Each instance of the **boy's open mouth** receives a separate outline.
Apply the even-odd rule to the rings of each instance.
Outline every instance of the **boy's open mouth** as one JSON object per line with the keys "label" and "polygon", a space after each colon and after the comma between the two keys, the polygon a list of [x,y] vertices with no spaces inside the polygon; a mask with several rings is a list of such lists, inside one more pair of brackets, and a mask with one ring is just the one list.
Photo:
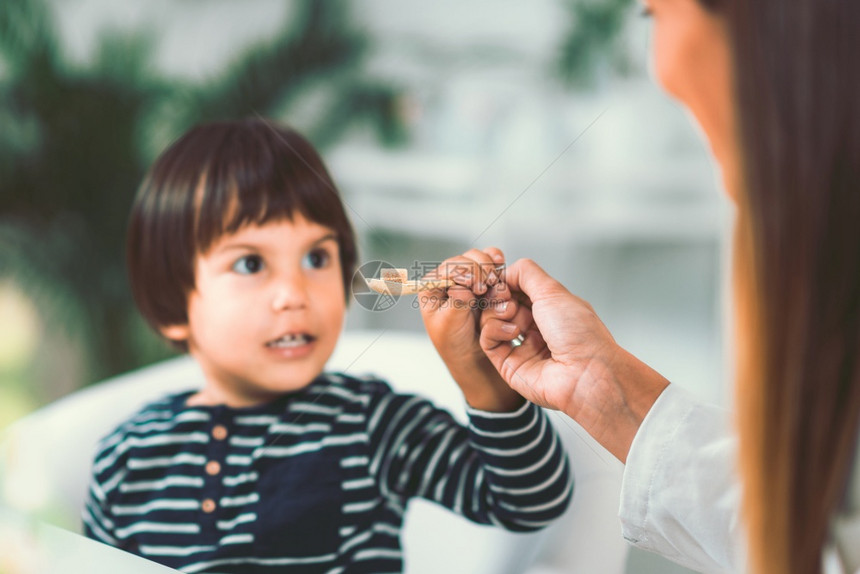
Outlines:
{"label": "boy's open mouth", "polygon": [[295,334],[286,334],[277,339],[266,343],[266,347],[277,348],[286,348],[302,346],[313,341],[315,337],[301,333]]}

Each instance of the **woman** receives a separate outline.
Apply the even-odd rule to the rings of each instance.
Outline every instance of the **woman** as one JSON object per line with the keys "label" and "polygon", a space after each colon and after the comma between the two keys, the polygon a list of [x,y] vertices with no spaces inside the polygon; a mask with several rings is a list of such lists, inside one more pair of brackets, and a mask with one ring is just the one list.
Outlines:
{"label": "woman", "polygon": [[[690,109],[706,135],[736,209],[734,272],[736,354],[737,435],[722,427],[720,411],[697,404],[617,345],[588,304],[572,295],[529,260],[520,261],[507,268],[507,283],[519,303],[483,315],[482,346],[510,385],[532,401],[566,412],[626,464],[620,511],[625,535],[636,543],[695,568],[743,570],[746,562],[755,573],[832,572],[837,558],[846,572],[860,572],[860,471],[854,472],[860,414],[860,37],[860,2],[853,0],[649,0],[645,8],[654,18],[654,63],[659,82]],[[524,333],[523,345],[506,344]],[[742,496],[736,486],[736,462]]]}

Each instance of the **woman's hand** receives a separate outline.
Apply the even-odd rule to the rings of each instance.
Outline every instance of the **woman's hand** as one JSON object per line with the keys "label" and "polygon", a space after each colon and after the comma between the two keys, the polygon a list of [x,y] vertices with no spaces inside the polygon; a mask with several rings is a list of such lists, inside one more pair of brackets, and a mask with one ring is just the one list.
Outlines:
{"label": "woman's hand", "polygon": [[426,329],[435,347],[462,391],[467,402],[474,408],[490,411],[508,411],[516,409],[524,400],[506,384],[484,353],[479,343],[481,311],[492,305],[492,301],[484,296],[499,280],[497,268],[504,264],[504,255],[496,247],[483,250],[472,249],[461,255],[445,261],[423,279],[452,279],[456,284],[446,289],[436,289],[419,293],[417,300]]}
{"label": "woman's hand", "polygon": [[[572,294],[531,260],[519,260],[504,271],[504,282],[492,288],[491,297],[498,303],[483,311],[480,344],[492,363],[508,384],[523,397],[542,406],[562,411],[575,420],[606,448],[623,462],[640,424],[668,381],[619,346],[588,303]],[[508,305],[498,304],[499,300],[506,300]],[[525,338],[518,344],[520,334]]]}

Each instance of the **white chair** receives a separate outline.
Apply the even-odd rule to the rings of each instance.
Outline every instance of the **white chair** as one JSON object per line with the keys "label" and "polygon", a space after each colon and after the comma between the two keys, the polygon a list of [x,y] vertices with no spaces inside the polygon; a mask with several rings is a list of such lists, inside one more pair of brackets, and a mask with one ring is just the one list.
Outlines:
{"label": "white chair", "polygon": [[[532,574],[567,573],[623,573],[628,550],[616,518],[622,466],[568,418],[550,413],[570,455],[575,479],[574,499],[568,512],[556,524],[539,533],[515,534],[495,528],[472,524],[447,510],[418,499],[409,504],[404,533],[406,573],[495,574],[528,572]],[[0,504],[73,532],[80,532],[80,514],[96,441],[145,402],[164,393],[200,385],[202,373],[189,357],[179,357],[87,387],[35,412],[8,428],[0,445]],[[346,331],[327,367],[352,374],[372,373],[387,379],[396,390],[424,395],[465,421],[463,398],[424,334],[393,331]]]}

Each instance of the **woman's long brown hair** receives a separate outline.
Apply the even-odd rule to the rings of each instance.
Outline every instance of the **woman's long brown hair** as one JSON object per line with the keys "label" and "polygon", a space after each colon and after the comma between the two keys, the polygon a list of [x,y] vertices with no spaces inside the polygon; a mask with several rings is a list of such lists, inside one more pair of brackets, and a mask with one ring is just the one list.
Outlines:
{"label": "woman's long brown hair", "polygon": [[802,574],[820,573],[822,550],[829,536],[830,519],[842,504],[857,437],[860,414],[860,2],[856,0],[726,0],[715,8],[728,18],[734,53],[736,94],[744,165],[744,186],[739,194],[734,266],[737,340],[737,391],[744,512],[752,570],[757,573]]}

